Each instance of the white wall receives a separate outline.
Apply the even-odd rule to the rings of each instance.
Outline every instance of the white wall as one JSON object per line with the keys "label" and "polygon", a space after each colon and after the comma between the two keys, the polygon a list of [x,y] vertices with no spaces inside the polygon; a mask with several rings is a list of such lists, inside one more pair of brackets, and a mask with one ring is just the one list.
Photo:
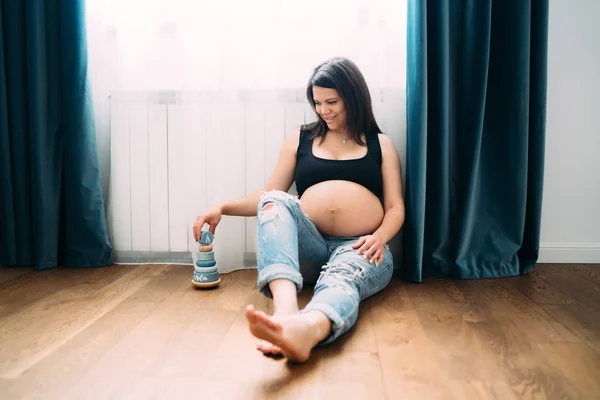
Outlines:
{"label": "white wall", "polygon": [[[600,262],[600,108],[600,26],[596,22],[600,16],[600,0],[579,0],[575,3],[568,0],[553,0],[550,4],[549,39],[548,95],[546,155],[540,262]],[[107,94],[103,90],[107,83],[96,77],[94,89],[98,132],[98,142],[103,189],[106,199],[110,184],[109,174],[110,168],[109,109],[104,105]],[[90,68],[95,69],[94,58],[108,56],[98,51],[94,53],[94,44],[100,39],[93,34],[100,34],[92,29],[88,34],[92,42]],[[405,153],[404,145],[399,145],[400,152]]]}
{"label": "white wall", "polygon": [[541,247],[540,262],[600,262],[600,25],[597,21],[600,17],[600,0],[555,0],[550,2],[549,26],[548,93],[544,195],[542,215]]}
{"label": "white wall", "polygon": [[[305,115],[304,86],[314,67],[326,59],[335,56],[347,56],[358,64],[372,91],[375,111],[381,128],[393,139],[404,162],[405,148],[405,94],[406,0],[386,0],[350,2],[345,0],[281,2],[271,0],[202,2],[186,0],[155,0],[140,8],[131,2],[86,0],[86,29],[88,40],[89,67],[96,120],[101,180],[106,202],[109,232],[116,262],[153,262],[187,260],[195,248],[190,232],[196,216],[219,201],[239,197],[259,189],[272,171],[285,136],[312,114]],[[215,256],[221,272],[245,267],[254,251],[255,225],[252,219],[225,217],[219,225],[215,238]],[[327,25],[326,41],[320,29],[297,29]],[[329,17],[332,11],[336,13],[335,21]]]}

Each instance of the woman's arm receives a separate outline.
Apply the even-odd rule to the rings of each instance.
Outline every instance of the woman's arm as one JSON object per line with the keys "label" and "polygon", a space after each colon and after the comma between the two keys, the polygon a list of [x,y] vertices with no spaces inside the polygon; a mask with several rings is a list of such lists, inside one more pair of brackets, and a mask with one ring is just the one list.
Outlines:
{"label": "woman's arm", "polygon": [[383,260],[384,255],[383,246],[393,238],[398,232],[404,223],[405,211],[403,195],[403,190],[401,178],[401,167],[399,157],[396,149],[391,139],[385,135],[379,135],[379,139],[382,152],[382,169],[384,193],[384,217],[380,226],[373,234],[361,237],[352,248],[358,249],[356,253],[363,254],[364,258],[379,265]]}
{"label": "woman's arm", "polygon": [[404,223],[405,211],[401,173],[401,166],[398,153],[391,139],[386,135],[379,135],[382,152],[382,168],[384,192],[384,206],[385,214],[382,223],[375,233],[385,243],[389,242],[398,232]]}
{"label": "woman's arm", "polygon": [[281,149],[276,167],[265,187],[243,197],[223,202],[217,206],[223,215],[236,216],[255,216],[262,192],[272,190],[279,190],[287,192],[293,183],[296,164],[296,154],[299,141],[299,129],[288,136]]}
{"label": "woman's arm", "polygon": [[193,227],[193,234],[196,241],[198,240],[202,229],[205,224],[209,224],[209,231],[214,234],[217,226],[221,219],[222,215],[235,216],[245,216],[247,217],[256,216],[258,205],[263,191],[274,190],[288,191],[293,182],[296,163],[296,156],[299,139],[299,129],[288,137],[281,148],[277,165],[273,173],[264,188],[255,192],[239,198],[230,200],[216,205],[197,217]]}

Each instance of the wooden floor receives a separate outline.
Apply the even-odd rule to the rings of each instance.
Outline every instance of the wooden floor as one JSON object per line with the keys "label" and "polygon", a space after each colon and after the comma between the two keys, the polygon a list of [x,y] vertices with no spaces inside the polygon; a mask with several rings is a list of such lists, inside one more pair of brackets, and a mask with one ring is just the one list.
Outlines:
{"label": "wooden floor", "polygon": [[[471,281],[432,280],[422,284],[410,284],[399,280],[363,304],[357,326],[337,343],[316,350],[308,364],[296,365],[260,356],[246,326],[243,310],[248,302],[268,311],[271,304],[256,291],[254,269],[222,275],[223,283],[216,291],[198,291],[190,285],[192,266],[117,266],[100,269],[76,270],[61,269],[39,272],[22,269],[0,269],[0,399],[326,399],[523,399],[599,399],[600,391],[600,265],[538,265],[529,276],[506,279]],[[302,292],[301,304],[307,303],[311,291]]]}

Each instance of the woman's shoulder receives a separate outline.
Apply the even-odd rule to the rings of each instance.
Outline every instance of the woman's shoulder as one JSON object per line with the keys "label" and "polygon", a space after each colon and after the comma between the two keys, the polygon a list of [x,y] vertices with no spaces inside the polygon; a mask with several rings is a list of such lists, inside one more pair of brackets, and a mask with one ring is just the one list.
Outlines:
{"label": "woman's shoulder", "polygon": [[286,141],[290,141],[293,144],[297,145],[301,139],[303,135],[304,130],[303,132],[302,128],[296,128],[289,132],[286,136]]}
{"label": "woman's shoulder", "polygon": [[312,146],[312,142],[317,136],[317,128],[312,124],[306,124],[301,126],[298,130],[299,143],[302,145],[308,145]]}
{"label": "woman's shoulder", "polygon": [[377,136],[379,141],[382,157],[384,158],[391,156],[397,156],[397,149],[393,141],[389,135],[380,132]]}
{"label": "woman's shoulder", "polygon": [[377,137],[381,147],[383,148],[385,146],[390,146],[390,145],[394,146],[393,142],[390,137],[386,134],[382,132],[378,132],[377,135]]}
{"label": "woman's shoulder", "polygon": [[302,124],[299,129],[299,132],[300,136],[312,137],[313,134],[317,131],[318,127],[316,123],[305,123],[307,124]]}
{"label": "woman's shoulder", "polygon": [[377,131],[373,131],[365,135],[366,139],[372,143],[373,144],[378,143],[379,147],[383,148],[383,146],[388,146],[390,141],[389,137],[384,133],[382,132]]}

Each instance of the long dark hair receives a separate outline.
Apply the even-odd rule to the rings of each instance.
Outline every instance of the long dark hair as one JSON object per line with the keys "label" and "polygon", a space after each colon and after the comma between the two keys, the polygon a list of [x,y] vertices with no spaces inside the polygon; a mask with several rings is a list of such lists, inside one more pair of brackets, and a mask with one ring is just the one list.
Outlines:
{"label": "long dark hair", "polygon": [[365,145],[360,136],[363,132],[367,135],[381,132],[374,117],[370,93],[365,79],[356,64],[349,59],[338,57],[326,61],[315,68],[308,84],[306,92],[307,98],[318,118],[316,122],[306,125],[302,128],[313,133],[313,137],[320,137],[324,138],[329,129],[326,123],[316,111],[316,107],[313,95],[313,87],[315,86],[337,90],[344,102],[347,116],[347,128],[351,139],[361,145]]}

